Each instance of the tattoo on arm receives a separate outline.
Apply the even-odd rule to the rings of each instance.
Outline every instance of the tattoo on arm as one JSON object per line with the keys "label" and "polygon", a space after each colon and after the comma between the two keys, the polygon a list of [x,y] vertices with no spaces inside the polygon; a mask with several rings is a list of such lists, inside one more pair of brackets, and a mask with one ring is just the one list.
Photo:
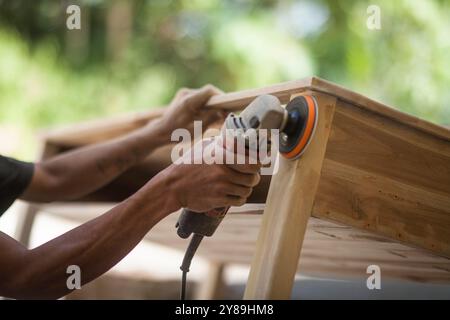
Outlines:
{"label": "tattoo on arm", "polygon": [[104,175],[111,174],[119,174],[138,163],[141,158],[143,154],[142,150],[137,147],[133,147],[128,154],[116,156],[111,158],[106,158],[100,159],[96,161],[96,167],[99,172]]}

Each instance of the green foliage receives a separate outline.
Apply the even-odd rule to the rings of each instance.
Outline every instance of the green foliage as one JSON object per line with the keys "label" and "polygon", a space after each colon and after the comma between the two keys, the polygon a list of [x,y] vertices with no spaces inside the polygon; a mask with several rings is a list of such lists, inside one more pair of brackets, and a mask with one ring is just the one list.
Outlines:
{"label": "green foliage", "polygon": [[[0,125],[12,124],[26,132],[25,145],[18,153],[27,155],[34,130],[134,110],[142,110],[167,103],[179,87],[197,87],[209,82],[227,91],[260,86],[315,75],[338,83],[410,113],[441,124],[450,124],[450,54],[450,5],[448,1],[408,0],[346,1],[325,0],[319,1],[240,1],[199,0],[173,1],[160,0],[146,1],[79,1],[83,17],[82,31],[68,31],[65,26],[65,1],[42,0],[38,1],[0,1]],[[377,31],[366,28],[367,8],[371,3],[381,7],[382,29]]]}

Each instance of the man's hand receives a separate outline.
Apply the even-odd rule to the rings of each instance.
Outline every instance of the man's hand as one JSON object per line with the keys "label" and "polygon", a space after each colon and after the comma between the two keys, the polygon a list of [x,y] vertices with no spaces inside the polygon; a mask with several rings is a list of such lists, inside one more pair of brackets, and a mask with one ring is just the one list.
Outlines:
{"label": "man's hand", "polygon": [[[195,151],[184,156],[191,159],[191,164],[184,164],[187,162],[182,162],[173,165],[164,170],[161,174],[165,176],[168,183],[172,198],[171,203],[174,203],[173,211],[183,208],[187,208],[193,211],[200,212],[204,212],[215,208],[231,206],[240,206],[246,203],[247,199],[251,194],[253,189],[260,181],[260,173],[259,175],[260,164],[250,164],[250,159],[248,155],[245,155],[245,164],[194,164],[193,159],[204,156],[200,153]],[[230,151],[223,150],[223,163],[225,162],[227,155]],[[205,141],[200,141],[195,145],[205,144]]]}
{"label": "man's hand", "polygon": [[224,113],[216,110],[211,110],[204,107],[210,97],[221,92],[216,88],[208,84],[200,89],[183,89],[179,91],[162,118],[151,122],[147,125],[128,134],[105,142],[80,148],[57,156],[36,165],[32,181],[21,197],[24,200],[40,202],[57,201],[76,199],[88,194],[102,187],[130,168],[144,159],[155,149],[170,142],[170,136],[173,130],[180,128],[186,128],[193,130],[193,120],[202,120],[204,129],[213,122],[224,118]]}
{"label": "man's hand", "polygon": [[240,206],[245,204],[253,189],[260,182],[259,165],[239,165],[231,166],[215,164],[189,165],[183,164],[181,165],[173,165],[166,169],[173,178],[171,188],[173,187],[176,210],[180,208],[187,208],[193,211],[200,212],[204,212],[219,207],[236,206]]}
{"label": "man's hand", "polygon": [[163,116],[159,121],[158,126],[162,135],[167,136],[170,141],[170,136],[175,129],[184,128],[189,130],[192,135],[194,121],[202,121],[202,126],[204,130],[213,123],[219,121],[223,121],[227,115],[226,112],[215,110],[205,107],[205,105],[210,98],[214,95],[223,93],[222,91],[212,85],[208,84],[199,89],[180,89],[175,96]]}

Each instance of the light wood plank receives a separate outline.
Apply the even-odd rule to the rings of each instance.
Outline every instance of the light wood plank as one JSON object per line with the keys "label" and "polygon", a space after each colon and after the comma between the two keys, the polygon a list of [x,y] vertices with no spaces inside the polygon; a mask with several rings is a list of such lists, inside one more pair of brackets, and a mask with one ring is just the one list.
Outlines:
{"label": "light wood plank", "polygon": [[356,108],[349,103],[338,101],[329,143],[327,148],[322,176],[314,209],[315,216],[334,220],[356,227],[365,229],[400,241],[431,250],[435,253],[450,257],[450,143],[425,132],[411,129],[405,125],[401,125],[389,118]]}
{"label": "light wood plank", "polygon": [[208,270],[206,276],[200,283],[197,288],[196,293],[195,300],[218,300],[222,298],[223,291],[224,287],[224,276],[225,264],[223,263],[211,261],[208,266]]}
{"label": "light wood plank", "polygon": [[[351,103],[359,108],[389,117],[399,123],[430,134],[450,142],[450,129],[442,126],[437,125],[408,114],[337,85],[317,77],[310,77],[302,79],[286,82],[256,89],[250,89],[214,96],[207,102],[207,107],[235,111],[243,110],[255,97],[264,94],[271,94],[277,96],[282,103],[287,103],[291,94],[296,94],[310,90],[325,93],[334,96],[340,100]],[[47,139],[53,143],[61,143],[73,146],[92,142],[94,136],[95,142],[113,137],[135,129],[164,114],[163,108],[153,109],[146,112],[127,114],[101,121],[95,121],[77,125],[47,133]]]}
{"label": "light wood plank", "polygon": [[291,161],[279,156],[279,170],[272,178],[261,227],[244,296],[245,299],[286,299],[290,297],[307,223],[311,213],[319,181],[328,138],[331,128],[336,100],[334,97],[319,94],[315,95],[319,108],[317,129],[308,149],[300,160]]}
{"label": "light wood plank", "polygon": [[450,142],[450,129],[446,127],[435,124],[406,113],[382,103],[374,100],[333,83],[317,77],[312,77],[311,79],[310,89],[319,92],[327,93],[336,97],[342,101],[348,102],[364,110],[373,112],[382,115],[415,129],[428,133]]}

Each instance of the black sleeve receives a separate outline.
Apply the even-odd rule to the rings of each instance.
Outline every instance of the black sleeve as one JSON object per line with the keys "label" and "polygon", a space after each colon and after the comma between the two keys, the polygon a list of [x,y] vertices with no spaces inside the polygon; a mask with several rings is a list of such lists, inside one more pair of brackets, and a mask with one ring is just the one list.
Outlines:
{"label": "black sleeve", "polygon": [[5,157],[0,155],[0,217],[5,212],[18,197],[20,197],[30,182],[34,171],[34,165],[31,163],[19,161],[11,158]]}

